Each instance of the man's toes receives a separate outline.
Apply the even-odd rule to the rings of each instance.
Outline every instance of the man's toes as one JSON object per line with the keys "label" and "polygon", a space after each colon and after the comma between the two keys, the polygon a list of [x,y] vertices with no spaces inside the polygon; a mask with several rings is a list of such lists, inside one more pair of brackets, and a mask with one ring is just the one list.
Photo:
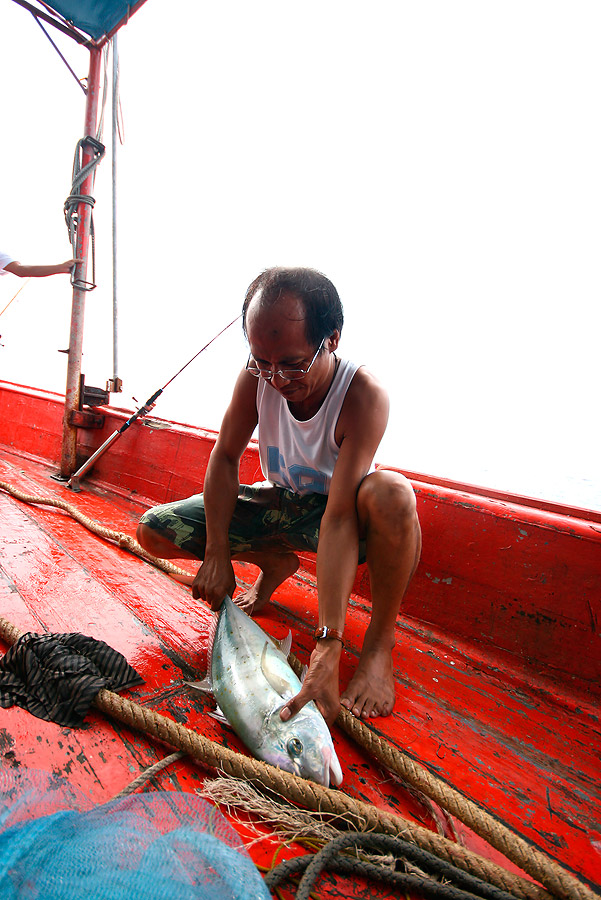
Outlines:
{"label": "man's toes", "polygon": [[364,719],[368,719],[376,717],[380,714],[379,712],[378,703],[366,702],[363,706],[361,717]]}
{"label": "man's toes", "polygon": [[341,703],[344,707],[355,715],[356,715],[355,708],[358,703],[360,703],[360,695],[356,692],[349,692],[350,685],[346,688],[349,693],[341,697]]}
{"label": "man's toes", "polygon": [[368,709],[368,702],[361,696],[355,703],[353,707],[353,715],[357,718],[366,718],[366,714]]}
{"label": "man's toes", "polygon": [[365,720],[369,720],[381,716],[387,716],[392,713],[394,706],[394,697],[388,697],[380,698],[371,696],[371,691],[364,686],[364,690],[351,691],[341,698],[341,705],[349,711],[357,718]]}
{"label": "man's toes", "polygon": [[341,705],[345,707],[355,718],[362,718],[365,704],[364,698],[361,692],[354,691],[350,694],[341,698]]}

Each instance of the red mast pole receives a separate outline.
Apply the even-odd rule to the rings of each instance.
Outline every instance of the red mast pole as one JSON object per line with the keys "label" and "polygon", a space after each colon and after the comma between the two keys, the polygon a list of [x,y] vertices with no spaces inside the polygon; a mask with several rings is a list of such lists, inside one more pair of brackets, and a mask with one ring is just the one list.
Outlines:
{"label": "red mast pole", "polygon": [[[72,411],[80,409],[80,389],[81,365],[86,291],[77,285],[86,284],[90,228],[92,209],[87,203],[79,202],[77,212],[77,230],[75,257],[83,261],[75,267],[75,277],[76,285],[73,289],[67,377],[65,396],[62,451],[60,473],[63,478],[68,478],[76,470],[77,428],[71,423]],[[90,49],[90,59],[87,92],[84,131],[84,137],[96,137],[102,48],[94,46]],[[93,168],[81,185],[79,192],[84,195],[92,195],[95,171]],[[93,152],[86,144],[82,151],[82,168],[93,159]]]}

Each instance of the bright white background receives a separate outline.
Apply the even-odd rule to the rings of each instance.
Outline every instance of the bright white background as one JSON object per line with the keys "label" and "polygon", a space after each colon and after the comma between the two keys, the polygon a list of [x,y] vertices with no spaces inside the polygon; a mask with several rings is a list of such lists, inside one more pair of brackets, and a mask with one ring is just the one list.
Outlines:
{"label": "bright white background", "polygon": [[[113,402],[131,408],[161,386],[239,310],[247,284],[267,265],[312,265],[335,281],[346,309],[341,353],[367,364],[390,389],[392,408],[389,429],[378,454],[379,462],[601,509],[599,396],[601,185],[601,128],[599,116],[601,7],[597,2],[487,1],[425,2],[335,0],[228,2],[149,0],[119,35],[125,140],[119,156],[119,260],[120,370],[125,392]],[[70,189],[73,150],[83,131],[84,95],[29,13],[7,0],[0,5],[0,70],[2,105],[0,247],[23,262],[55,262],[71,257],[61,206]],[[70,314],[70,291],[67,276],[29,282],[0,320],[0,378],[64,391]],[[247,350],[237,324],[166,390],[155,414],[216,429]],[[95,185],[98,289],[88,296],[83,368],[88,383],[101,387],[112,374],[110,162],[102,162]],[[51,30],[79,77],[87,74],[87,53]],[[23,283],[8,274],[0,279],[0,310]],[[104,138],[110,152],[110,97]]]}

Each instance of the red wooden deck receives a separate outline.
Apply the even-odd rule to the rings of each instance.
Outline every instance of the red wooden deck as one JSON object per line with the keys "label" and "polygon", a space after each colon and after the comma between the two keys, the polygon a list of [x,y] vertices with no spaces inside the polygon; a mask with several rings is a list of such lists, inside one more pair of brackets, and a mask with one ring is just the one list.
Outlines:
{"label": "red wooden deck", "polygon": [[[397,700],[394,716],[374,722],[380,733],[598,890],[601,885],[600,664],[598,618],[601,607],[601,517],[522,505],[514,498],[487,498],[467,491],[415,480],[424,535],[424,555],[399,619],[395,668]],[[182,684],[204,675],[208,611],[183,587],[142,561],[93,535],[60,510],[22,504],[0,491],[0,613],[23,631],[79,631],[100,638],[124,654],[146,681],[131,697],[235,749],[242,749],[234,735],[204,714],[205,702]],[[78,495],[51,479],[59,455],[60,397],[0,385],[0,479],[28,493],[60,497],[108,527],[133,534],[138,517],[148,505],[198,490],[214,436],[178,425],[162,429],[137,425],[112,447]],[[109,799],[166,750],[92,712],[82,729],[68,729],[38,720],[18,708],[1,712],[0,747],[5,764],[49,771],[67,779],[97,802]],[[432,826],[431,816],[335,728],[334,736],[345,774],[344,791]],[[277,593],[274,608],[258,617],[264,629],[279,637],[292,628],[294,653],[306,661],[317,609],[312,559]],[[370,612],[365,571],[359,571],[352,600],[341,679],[350,677]],[[194,792],[206,773],[183,760],[159,776],[162,785]],[[82,432],[83,446],[94,450],[125,418],[113,413],[102,432]],[[497,860],[480,839],[460,828],[468,846]],[[267,840],[253,853],[261,861],[270,861],[275,847]],[[253,478],[258,466],[255,452],[248,452],[244,478]],[[251,567],[236,567],[241,584],[252,579]],[[369,896],[361,886],[354,895],[345,885],[344,896]]]}

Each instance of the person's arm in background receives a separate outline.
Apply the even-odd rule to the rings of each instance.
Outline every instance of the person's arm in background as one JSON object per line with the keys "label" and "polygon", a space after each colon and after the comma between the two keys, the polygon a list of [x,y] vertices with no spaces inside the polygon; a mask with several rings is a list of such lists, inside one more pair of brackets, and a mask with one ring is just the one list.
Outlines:
{"label": "person's arm in background", "polygon": [[17,261],[13,261],[5,265],[4,270],[19,277],[44,277],[59,274],[69,274],[75,265],[82,261],[77,259],[71,259],[59,264],[49,265],[24,265]]}

